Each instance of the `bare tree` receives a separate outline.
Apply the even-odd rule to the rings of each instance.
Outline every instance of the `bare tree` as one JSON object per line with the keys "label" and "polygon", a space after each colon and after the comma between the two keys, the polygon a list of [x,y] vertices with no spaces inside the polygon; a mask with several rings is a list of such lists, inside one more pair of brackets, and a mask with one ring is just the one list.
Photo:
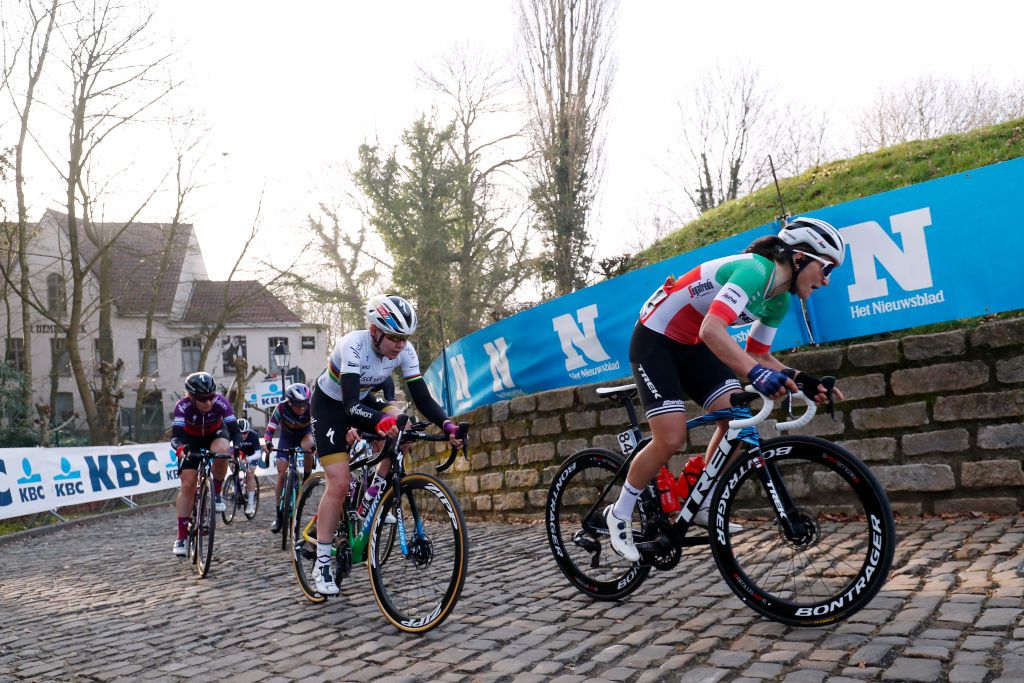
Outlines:
{"label": "bare tree", "polygon": [[924,75],[903,85],[879,90],[874,100],[860,113],[856,122],[856,145],[862,151],[870,151],[912,140],[927,139],[949,134],[960,133],[1024,116],[1024,82],[1017,82],[1005,87],[1000,87],[981,77],[975,76],[965,80]]}
{"label": "bare tree", "polygon": [[537,154],[530,197],[544,235],[545,251],[540,261],[542,276],[556,295],[566,294],[585,284],[592,259],[592,248],[587,223],[599,180],[602,158],[600,124],[607,106],[615,69],[610,47],[614,31],[617,6],[616,0],[519,0],[521,57],[519,67],[520,79],[528,98],[532,144]]}
{"label": "bare tree", "polygon": [[[25,189],[24,163],[31,110],[36,98],[36,88],[42,76],[58,12],[59,0],[53,0],[49,7],[38,6],[33,0],[29,0],[24,4],[29,18],[17,47],[10,46],[6,29],[3,36],[4,58],[4,86],[16,109],[19,122],[19,136],[14,149],[15,185],[17,200],[17,223],[12,240],[16,248],[20,291],[27,292],[30,288],[27,252],[31,238]],[[20,306],[22,331],[25,406],[31,406],[33,401],[32,390],[33,369],[32,364],[32,331],[30,321],[30,306],[24,303]],[[10,76],[22,58],[27,76],[24,93],[20,97]]]}
{"label": "bare tree", "polygon": [[462,337],[487,324],[487,313],[503,307],[534,272],[533,264],[526,256],[529,235],[526,230],[516,237],[517,212],[511,200],[503,195],[501,177],[520,179],[521,166],[531,155],[528,151],[510,152],[509,148],[522,148],[526,133],[522,127],[506,123],[506,131],[481,139],[481,129],[493,129],[510,109],[509,97],[515,82],[502,63],[495,59],[473,53],[465,46],[457,46],[441,59],[433,70],[420,69],[420,82],[444,97],[454,117],[454,135],[448,143],[450,151],[464,170],[459,180],[458,199],[461,208],[455,221],[454,244],[456,249],[452,288],[455,300],[446,305],[446,336]]}

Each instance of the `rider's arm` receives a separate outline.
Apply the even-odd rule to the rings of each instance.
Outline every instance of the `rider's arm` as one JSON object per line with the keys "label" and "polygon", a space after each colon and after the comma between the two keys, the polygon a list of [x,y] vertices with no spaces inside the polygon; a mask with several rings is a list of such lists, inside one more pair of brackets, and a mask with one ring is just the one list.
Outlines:
{"label": "rider's arm", "polygon": [[171,441],[172,447],[176,449],[182,445],[187,444],[187,433],[185,430],[185,412],[180,402],[175,407],[172,422],[172,437]]}
{"label": "rider's arm", "polygon": [[414,404],[427,420],[441,428],[448,417],[443,408],[438,404],[434,400],[421,376],[407,380],[407,388]]}
{"label": "rider's arm", "polygon": [[363,427],[368,431],[374,431],[377,425],[386,414],[367,405],[360,400],[360,375],[355,373],[341,373],[340,382],[343,406],[346,414],[355,420],[357,425]]}
{"label": "rider's arm", "polygon": [[276,431],[279,426],[280,416],[280,404],[275,406],[275,407],[269,419],[264,437],[264,441],[268,444],[271,442]]}
{"label": "rider's arm", "polygon": [[728,331],[727,323],[720,316],[708,314],[704,319],[699,331],[699,335],[703,343],[720,359],[738,375],[746,377],[756,364],[760,361],[739,347]]}

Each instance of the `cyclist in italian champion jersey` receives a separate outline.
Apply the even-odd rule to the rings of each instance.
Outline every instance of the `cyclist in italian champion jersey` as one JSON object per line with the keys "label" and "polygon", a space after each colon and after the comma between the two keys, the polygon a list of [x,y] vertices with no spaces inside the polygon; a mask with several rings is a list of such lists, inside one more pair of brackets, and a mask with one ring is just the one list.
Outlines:
{"label": "cyclist in italian champion jersey", "polygon": [[[793,295],[805,301],[813,291],[828,284],[830,272],[844,261],[845,245],[840,233],[828,222],[811,218],[795,218],[785,224],[777,236],[760,237],[739,255],[707,261],[677,279],[670,277],[643,305],[631,339],[629,355],[633,374],[653,438],[634,458],[617,501],[604,510],[613,549],[630,562],[640,558],[632,537],[631,520],[637,497],[671,456],[684,445],[686,436],[684,397],[690,397],[709,412],[730,408],[730,396],[742,389],[735,375],[746,377],[760,393],[776,398],[797,390],[800,373],[786,367],[769,353],[775,333],[789,309]],[[729,334],[728,326],[752,323],[743,351]],[[705,497],[693,523],[707,527],[712,488]],[[719,421],[706,455],[709,460],[727,429],[727,421]],[[804,387],[818,403],[827,400],[824,386]],[[730,526],[734,534],[742,529],[737,525]],[[842,393],[835,389],[836,398],[842,399]]]}
{"label": "cyclist in italian champion jersey", "polygon": [[[176,403],[173,413],[171,446],[175,448],[178,461],[180,489],[176,501],[178,529],[173,551],[175,555],[182,556],[186,554],[185,541],[188,521],[196,490],[199,459],[195,454],[201,449],[228,456],[231,443],[237,449],[240,444],[240,433],[232,407],[225,397],[216,392],[216,382],[210,373],[197,372],[186,377],[185,386],[187,395]],[[227,460],[215,460],[212,465],[215,491],[215,509],[220,513],[227,508],[221,496],[221,488],[227,472]]]}
{"label": "cyclist in italian champion jersey", "polygon": [[279,502],[287,471],[289,455],[283,451],[299,446],[305,450],[307,455],[303,460],[303,481],[310,476],[314,460],[312,453],[314,447],[309,406],[311,392],[305,384],[293,383],[285,389],[286,400],[277,404],[269,419],[264,439],[264,445],[268,453],[273,449],[272,440],[279,429],[278,451],[275,462],[278,473],[275,498],[275,504],[277,512],[271,531],[276,534],[280,531],[282,523]]}
{"label": "cyclist in italian champion jersey", "polygon": [[[392,437],[397,436],[396,416],[401,412],[388,402],[372,395],[371,391],[399,369],[413,403],[429,421],[442,428],[454,445],[462,446],[456,435],[458,429],[432,397],[421,376],[418,356],[409,338],[417,328],[417,316],[412,306],[402,297],[378,295],[371,298],[366,309],[367,329],[351,332],[339,341],[330,355],[327,368],[315,384],[311,404],[314,437],[327,480],[327,486],[318,508],[317,527],[317,558],[314,568],[316,590],[324,595],[335,595],[340,591],[331,572],[332,541],[350,481],[348,454],[351,427]],[[372,486],[379,486],[387,469],[380,468]]]}

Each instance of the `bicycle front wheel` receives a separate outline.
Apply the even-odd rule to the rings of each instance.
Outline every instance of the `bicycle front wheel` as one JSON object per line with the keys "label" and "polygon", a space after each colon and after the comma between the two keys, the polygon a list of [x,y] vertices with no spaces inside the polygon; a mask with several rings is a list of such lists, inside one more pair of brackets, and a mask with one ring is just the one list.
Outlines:
{"label": "bicycle front wheel", "polygon": [[[867,605],[886,581],[895,550],[894,522],[887,496],[869,469],[852,453],[824,439],[802,436],[786,436],[762,442],[760,458],[745,452],[721,474],[711,505],[712,551],[721,574],[736,595],[751,608],[769,619],[793,626],[819,626],[843,620]],[[767,467],[779,490],[767,492],[758,473],[760,467]],[[783,505],[790,524],[784,525],[776,511],[777,504]],[[741,525],[744,530],[730,535],[729,522]]]}
{"label": "bicycle front wheel", "polygon": [[199,518],[197,526],[197,566],[200,577],[205,577],[209,570],[212,559],[216,519],[214,483],[212,477],[205,477],[197,493],[201,497],[199,508]]}
{"label": "bicycle front wheel", "polygon": [[222,497],[226,505],[224,510],[221,514],[224,523],[229,525],[233,520],[236,514],[238,505],[238,478],[236,472],[229,472],[222,485]]}
{"label": "bicycle front wheel", "polygon": [[[385,617],[399,630],[411,633],[423,633],[439,626],[451,613],[460,596],[466,578],[469,540],[464,518],[458,502],[446,485],[432,475],[414,473],[401,477],[401,496],[396,502],[394,486],[385,491],[371,523],[367,562],[375,600]],[[387,521],[389,511],[397,518],[393,525]],[[394,526],[398,528],[396,547]]]}
{"label": "bicycle front wheel", "polygon": [[[292,568],[302,592],[308,600],[314,603],[323,603],[327,598],[316,591],[313,570],[317,555],[317,514],[320,502],[326,490],[326,480],[324,472],[315,472],[306,481],[299,493],[294,519],[294,540],[291,556]],[[282,534],[286,533],[282,527]]]}
{"label": "bicycle front wheel", "polygon": [[[587,448],[574,454],[563,463],[550,486],[545,511],[545,527],[554,559],[573,586],[590,597],[601,600],[616,600],[624,598],[638,588],[650,573],[651,567],[627,561],[612,549],[604,516],[604,507],[615,503],[619,495],[624,475],[611,487],[602,500],[598,499],[625,462],[621,456],[605,449]],[[634,538],[641,538],[646,523],[643,506],[638,503],[634,512]]]}
{"label": "bicycle front wheel", "polygon": [[287,474],[284,486],[281,493],[280,511],[281,517],[281,550],[286,550],[291,536],[292,519],[293,505],[296,499],[295,489],[296,489],[295,477],[294,473],[289,470]]}

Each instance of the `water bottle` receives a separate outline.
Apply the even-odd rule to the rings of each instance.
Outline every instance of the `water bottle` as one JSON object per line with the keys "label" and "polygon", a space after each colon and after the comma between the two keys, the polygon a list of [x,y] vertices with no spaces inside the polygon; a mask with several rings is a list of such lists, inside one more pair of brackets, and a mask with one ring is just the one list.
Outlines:
{"label": "water bottle", "polygon": [[675,479],[671,472],[663,465],[657,474],[657,487],[660,497],[663,512],[668,513],[678,512],[681,507],[680,503],[675,491]]}
{"label": "water bottle", "polygon": [[675,492],[680,500],[685,500],[699,479],[705,465],[703,459],[700,455],[694,455],[687,461],[676,485]]}
{"label": "water bottle", "polygon": [[304,464],[304,451],[300,449],[297,451],[296,458],[296,464],[298,468],[303,468]]}

